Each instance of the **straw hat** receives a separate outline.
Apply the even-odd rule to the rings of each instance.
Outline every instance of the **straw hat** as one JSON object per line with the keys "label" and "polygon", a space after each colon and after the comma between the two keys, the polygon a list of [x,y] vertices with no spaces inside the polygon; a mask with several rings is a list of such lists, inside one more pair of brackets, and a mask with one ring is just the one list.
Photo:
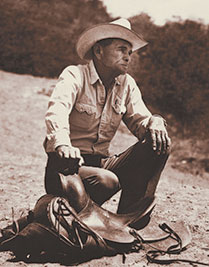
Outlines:
{"label": "straw hat", "polygon": [[77,52],[80,58],[83,59],[90,60],[92,57],[91,49],[96,42],[102,40],[102,39],[113,38],[117,38],[125,40],[132,44],[132,50],[134,51],[148,44],[147,43],[138,33],[137,33],[132,30],[131,31],[131,26],[130,22],[126,19],[122,18],[116,20],[109,23],[99,24],[92,27],[83,32],[78,40],[76,47]]}

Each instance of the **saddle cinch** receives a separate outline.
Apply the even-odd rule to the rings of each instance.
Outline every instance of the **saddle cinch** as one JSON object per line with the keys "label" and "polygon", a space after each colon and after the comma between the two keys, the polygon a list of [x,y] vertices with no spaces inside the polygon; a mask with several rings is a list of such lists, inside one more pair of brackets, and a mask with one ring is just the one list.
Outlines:
{"label": "saddle cinch", "polygon": [[[187,246],[191,240],[191,236],[187,227],[181,222],[177,224],[171,229],[168,225],[164,224],[160,225],[161,230],[154,233],[149,230],[149,226],[139,231],[134,230],[131,226],[134,222],[138,221],[151,212],[154,207],[154,198],[145,198],[135,205],[135,211],[127,214],[115,214],[99,206],[95,203],[86,195],[86,205],[79,211],[74,208],[67,197],[60,197],[47,194],[41,197],[37,202],[30,218],[30,223],[21,229],[16,222],[13,235],[1,243],[1,249],[13,251],[16,257],[29,261],[39,258],[54,258],[54,260],[62,261],[65,259],[68,263],[85,261],[89,259],[112,255],[129,253],[144,248],[152,242],[156,248],[146,252],[148,260],[155,263],[159,255],[179,253],[183,247]],[[60,178],[66,181],[66,177],[63,178],[60,173]],[[64,188],[67,184],[63,182]],[[80,179],[78,175],[76,179]]]}

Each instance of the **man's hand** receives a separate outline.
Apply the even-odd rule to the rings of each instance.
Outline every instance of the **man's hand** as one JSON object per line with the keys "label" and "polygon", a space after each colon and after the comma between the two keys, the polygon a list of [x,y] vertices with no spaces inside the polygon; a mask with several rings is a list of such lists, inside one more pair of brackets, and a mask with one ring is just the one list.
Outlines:
{"label": "man's hand", "polygon": [[159,116],[152,116],[149,121],[147,128],[149,135],[150,139],[151,137],[152,146],[153,150],[157,152],[157,154],[166,153],[169,149],[171,145],[171,141],[169,137],[165,126],[165,122],[163,118]]}
{"label": "man's hand", "polygon": [[84,161],[81,155],[79,148],[71,146],[70,147],[65,145],[61,145],[56,148],[56,152],[59,157],[62,158],[71,158],[75,159],[78,158],[79,160],[79,166],[81,166],[84,162]]}

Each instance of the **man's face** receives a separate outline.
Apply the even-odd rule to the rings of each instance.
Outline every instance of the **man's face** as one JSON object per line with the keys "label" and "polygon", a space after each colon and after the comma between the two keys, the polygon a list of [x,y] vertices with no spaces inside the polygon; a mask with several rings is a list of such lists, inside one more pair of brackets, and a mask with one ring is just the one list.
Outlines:
{"label": "man's face", "polygon": [[101,53],[100,62],[103,66],[105,70],[109,69],[108,70],[115,74],[115,76],[117,76],[121,74],[125,74],[127,72],[129,63],[130,63],[130,57],[132,53],[132,48],[131,44],[124,40],[118,39],[114,39],[111,44],[103,47],[102,45],[101,49]]}

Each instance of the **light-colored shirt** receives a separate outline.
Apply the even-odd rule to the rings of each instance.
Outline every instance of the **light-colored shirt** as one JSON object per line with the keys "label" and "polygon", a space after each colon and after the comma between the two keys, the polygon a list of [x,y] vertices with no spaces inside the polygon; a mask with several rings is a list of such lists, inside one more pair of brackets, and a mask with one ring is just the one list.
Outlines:
{"label": "light-colored shirt", "polygon": [[133,78],[128,74],[118,76],[115,80],[113,86],[106,91],[92,61],[86,65],[68,66],[61,74],[55,88],[50,98],[49,104],[46,116],[47,135],[44,144],[46,152],[54,152],[57,146],[64,145],[78,147],[83,154],[94,154],[109,155],[108,149],[109,145],[117,130],[122,119],[129,129],[138,139],[142,139],[145,133],[146,127],[151,114],[145,105],[142,99],[141,93]]}

